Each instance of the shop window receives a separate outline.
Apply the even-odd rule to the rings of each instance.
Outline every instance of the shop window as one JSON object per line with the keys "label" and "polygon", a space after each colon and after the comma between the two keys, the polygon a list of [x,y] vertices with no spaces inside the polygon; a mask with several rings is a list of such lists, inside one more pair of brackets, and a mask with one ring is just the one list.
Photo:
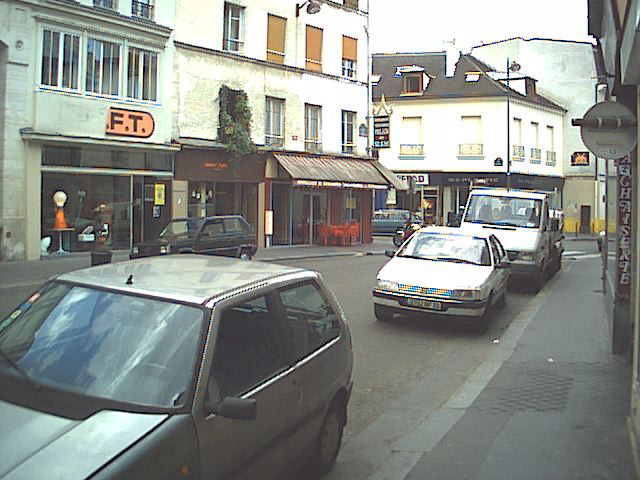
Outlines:
{"label": "shop window", "polygon": [[355,78],[356,76],[357,52],[357,39],[345,36],[343,36],[342,43],[342,77]]}
{"label": "shop window", "polygon": [[320,106],[305,104],[305,150],[312,151],[321,151],[322,147],[321,134],[321,113],[322,109]]}
{"label": "shop window", "polygon": [[323,30],[319,28],[307,25],[306,30],[306,69],[309,70],[320,72],[322,71],[322,52]]}
{"label": "shop window", "polygon": [[41,72],[41,84],[43,85],[75,90],[79,90],[80,52],[80,36],[74,34],[46,29],[43,32],[43,38]]}
{"label": "shop window", "polygon": [[282,147],[284,143],[284,100],[271,97],[266,97],[265,110],[265,144],[271,146]]}
{"label": "shop window", "polygon": [[355,136],[354,132],[355,126],[355,119],[356,115],[355,112],[348,111],[342,110],[342,153],[355,153],[355,145],[354,140]]}
{"label": "shop window", "polygon": [[282,64],[284,63],[285,55],[285,43],[286,23],[286,19],[281,17],[269,14],[268,16],[267,35],[267,61]]}
{"label": "shop window", "polygon": [[128,57],[127,82],[127,96],[130,98],[153,101],[157,100],[158,55],[158,53],[138,48],[129,48]]}
{"label": "shop window", "polygon": [[120,51],[121,47],[117,44],[100,40],[89,38],[87,42],[86,69],[86,91],[96,93],[110,95],[118,95],[119,91]]}
{"label": "shop window", "polygon": [[234,52],[241,52],[243,43],[242,39],[244,34],[244,8],[230,3],[225,3],[224,8],[224,21],[223,44],[223,50]]}

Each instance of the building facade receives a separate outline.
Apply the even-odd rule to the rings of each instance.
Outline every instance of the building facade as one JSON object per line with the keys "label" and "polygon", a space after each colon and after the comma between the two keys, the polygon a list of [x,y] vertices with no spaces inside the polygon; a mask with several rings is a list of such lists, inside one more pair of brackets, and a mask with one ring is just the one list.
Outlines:
{"label": "building facade", "polygon": [[[507,62],[516,62],[521,65],[520,73],[531,75],[537,79],[537,87],[540,93],[559,103],[568,110],[564,119],[563,137],[564,155],[558,158],[558,164],[562,166],[565,179],[563,194],[564,227],[566,233],[598,233],[604,229],[605,212],[604,193],[605,189],[604,162],[589,152],[582,141],[579,130],[571,126],[571,119],[581,117],[595,102],[603,99],[603,90],[596,87],[603,80],[602,73],[596,67],[595,57],[596,47],[590,43],[544,39],[529,39],[516,38],[475,47],[470,52],[477,58],[496,68],[505,68]],[[603,174],[599,179],[596,173],[598,166]]]}
{"label": "building facade", "polygon": [[415,177],[418,196],[397,195],[395,199],[379,195],[376,207],[381,208],[386,204],[422,211],[427,222],[443,224],[465,204],[469,190],[473,185],[508,186],[515,188],[531,188],[552,193],[556,209],[561,205],[563,181],[561,158],[563,150],[563,108],[536,92],[534,79],[512,73],[509,78],[469,55],[462,55],[447,76],[447,53],[437,52],[421,54],[374,54],[373,59],[374,85],[374,123],[388,122],[387,137],[375,138],[376,131],[374,127],[374,146],[382,163],[403,179]]}
{"label": "building facade", "polygon": [[174,12],[174,2],[149,3],[143,0],[86,0],[74,1],[36,0],[28,1],[11,0],[0,3],[0,251],[3,259],[37,259],[47,244],[60,253],[93,249],[97,241],[108,248],[129,248],[133,242],[155,236],[171,217],[171,185],[174,155],[179,148],[172,144],[172,87],[173,57],[170,42]]}

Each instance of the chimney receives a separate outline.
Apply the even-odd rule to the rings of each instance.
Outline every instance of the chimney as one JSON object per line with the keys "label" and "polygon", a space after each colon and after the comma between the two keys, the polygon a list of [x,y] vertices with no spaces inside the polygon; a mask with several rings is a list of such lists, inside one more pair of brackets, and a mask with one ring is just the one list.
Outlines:
{"label": "chimney", "polygon": [[536,80],[532,78],[526,76],[525,81],[525,90],[526,96],[535,96],[536,94]]}
{"label": "chimney", "polygon": [[445,68],[446,77],[453,77],[455,72],[455,68],[460,56],[460,51],[456,48],[455,44],[455,40],[445,42],[445,54],[446,70]]}

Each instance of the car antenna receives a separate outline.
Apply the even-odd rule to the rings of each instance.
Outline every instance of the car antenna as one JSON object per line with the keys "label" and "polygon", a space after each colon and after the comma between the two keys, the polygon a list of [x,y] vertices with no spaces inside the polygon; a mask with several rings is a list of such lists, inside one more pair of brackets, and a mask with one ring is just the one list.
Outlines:
{"label": "car antenna", "polygon": [[126,282],[127,285],[132,285],[133,283],[133,275],[129,275],[129,276]]}

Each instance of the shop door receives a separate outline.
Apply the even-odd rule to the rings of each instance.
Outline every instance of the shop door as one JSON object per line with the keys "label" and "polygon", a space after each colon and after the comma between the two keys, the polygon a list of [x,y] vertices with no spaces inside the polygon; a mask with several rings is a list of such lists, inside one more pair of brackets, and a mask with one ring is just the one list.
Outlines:
{"label": "shop door", "polygon": [[149,177],[135,176],[133,183],[133,219],[132,226],[134,243],[153,239],[157,238],[164,227],[171,220],[170,197],[170,182],[166,180],[153,177]]}
{"label": "shop door", "polygon": [[591,218],[591,207],[587,205],[582,205],[580,212],[580,233],[591,233],[591,228],[590,224]]}
{"label": "shop door", "polygon": [[318,232],[321,228],[323,226],[327,224],[327,192],[315,192],[311,194],[311,223],[312,229],[310,233],[310,238],[313,239],[311,243],[317,243]]}

